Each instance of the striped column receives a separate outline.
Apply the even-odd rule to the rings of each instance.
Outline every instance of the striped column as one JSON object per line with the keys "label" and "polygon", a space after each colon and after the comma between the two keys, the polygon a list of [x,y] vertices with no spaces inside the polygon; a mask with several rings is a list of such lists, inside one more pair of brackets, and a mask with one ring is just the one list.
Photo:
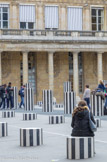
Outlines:
{"label": "striped column", "polygon": [[35,113],[24,113],[23,116],[23,120],[33,120],[37,119],[37,114]]}
{"label": "striped column", "polygon": [[8,118],[15,117],[15,111],[2,111],[2,118]]}
{"label": "striped column", "polygon": [[3,137],[8,136],[8,123],[4,122],[0,122],[0,137]]}
{"label": "striped column", "polygon": [[97,96],[92,94],[91,97],[91,110],[94,116],[103,116],[104,114],[104,102],[101,97],[102,96]]}
{"label": "striped column", "polygon": [[65,123],[65,117],[62,115],[52,115],[50,116],[49,117],[49,124],[58,124]]}
{"label": "striped column", "polygon": [[64,105],[62,104],[57,104],[56,103],[55,108],[64,108]]}
{"label": "striped column", "polygon": [[97,118],[95,119],[97,128],[100,128],[101,126],[101,119],[99,118]]}
{"label": "striped column", "polygon": [[43,97],[42,95],[43,99],[43,112],[52,112],[53,110],[53,91],[51,90],[43,90]]}
{"label": "striped column", "polygon": [[33,112],[34,108],[34,93],[33,88],[25,88],[25,94],[24,92],[25,96],[24,98],[25,100],[25,110],[27,111],[31,111],[32,110]]}
{"label": "striped column", "polygon": [[13,87],[13,93],[14,99],[13,97],[14,101],[13,100],[14,103],[14,108],[17,109],[18,109],[18,92],[17,87]]}
{"label": "striped column", "polygon": [[67,140],[67,159],[73,160],[71,159],[83,159],[92,158],[94,155],[94,138],[92,137],[68,137]]}
{"label": "striped column", "polygon": [[71,92],[72,91],[71,86],[71,82],[67,81],[68,82],[64,82],[64,92]]}
{"label": "striped column", "polygon": [[67,114],[72,114],[73,111],[76,105],[76,93],[74,92],[65,92],[64,95],[64,113]]}
{"label": "striped column", "polygon": [[32,88],[32,87],[31,83],[27,83],[25,84],[26,88]]}
{"label": "striped column", "polygon": [[31,146],[38,146],[43,144],[43,132],[42,128],[21,128],[20,131],[20,146],[26,146],[24,147]]}
{"label": "striped column", "polygon": [[37,106],[38,104],[41,108],[43,104],[43,102],[42,101],[37,101]]}

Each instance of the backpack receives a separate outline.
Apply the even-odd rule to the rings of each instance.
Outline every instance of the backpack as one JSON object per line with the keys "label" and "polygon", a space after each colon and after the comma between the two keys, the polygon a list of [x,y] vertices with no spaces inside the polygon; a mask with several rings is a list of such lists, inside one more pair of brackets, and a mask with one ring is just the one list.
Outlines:
{"label": "backpack", "polygon": [[19,90],[18,94],[20,97],[21,93],[21,90]]}

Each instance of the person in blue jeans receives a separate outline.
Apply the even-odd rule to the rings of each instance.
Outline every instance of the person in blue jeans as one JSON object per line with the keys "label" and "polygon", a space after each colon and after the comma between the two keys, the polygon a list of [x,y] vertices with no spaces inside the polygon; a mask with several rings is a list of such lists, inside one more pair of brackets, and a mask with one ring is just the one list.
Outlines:
{"label": "person in blue jeans", "polygon": [[23,106],[25,106],[24,101],[24,90],[25,86],[22,86],[20,90],[19,89],[19,94],[21,98],[21,101],[19,107],[20,108]]}
{"label": "person in blue jeans", "polygon": [[89,85],[86,85],[85,88],[84,95],[83,93],[83,98],[86,102],[89,109],[90,109],[90,96],[91,90],[89,89]]}
{"label": "person in blue jeans", "polygon": [[10,81],[9,83],[6,90],[7,92],[7,107],[8,109],[10,104],[11,108],[10,106],[11,109],[14,108],[13,97],[14,91],[13,93],[13,88],[11,87],[12,85]]}

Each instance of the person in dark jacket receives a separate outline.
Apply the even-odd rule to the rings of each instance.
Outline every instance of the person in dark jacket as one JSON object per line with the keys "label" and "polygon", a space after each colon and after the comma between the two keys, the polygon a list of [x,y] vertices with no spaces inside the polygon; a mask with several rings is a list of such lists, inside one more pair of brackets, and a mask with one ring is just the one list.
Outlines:
{"label": "person in dark jacket", "polygon": [[14,107],[13,100],[13,88],[11,87],[11,83],[10,81],[7,87],[7,108],[9,108],[9,103],[10,101],[10,105],[12,109]]}
{"label": "person in dark jacket", "polygon": [[105,88],[104,84],[102,80],[100,80],[99,83],[98,87],[99,91],[103,91],[104,93]]}
{"label": "person in dark jacket", "polygon": [[1,96],[2,102],[0,103],[0,107],[4,106],[3,107],[4,110],[6,106],[7,93],[6,88],[6,84],[2,85],[2,87],[0,89]]}
{"label": "person in dark jacket", "polygon": [[[83,100],[79,102],[78,107],[75,108],[72,115],[72,121],[71,126],[73,127],[71,135],[74,136],[85,136],[83,137],[89,136],[93,137],[94,135],[94,133],[90,130],[89,123],[89,107],[88,109],[86,101]],[[92,113],[90,113],[91,117],[91,120],[95,123],[94,117],[93,117]]]}
{"label": "person in dark jacket", "polygon": [[19,94],[21,98],[21,102],[20,103],[19,108],[21,108],[21,106],[25,106],[24,101],[24,91],[25,85],[23,85],[19,91]]}

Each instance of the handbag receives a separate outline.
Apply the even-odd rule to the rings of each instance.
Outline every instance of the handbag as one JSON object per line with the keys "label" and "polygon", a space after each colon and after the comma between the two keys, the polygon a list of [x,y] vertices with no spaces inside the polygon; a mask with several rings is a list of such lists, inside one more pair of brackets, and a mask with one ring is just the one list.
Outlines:
{"label": "handbag", "polygon": [[89,111],[89,126],[91,131],[93,132],[97,131],[97,127],[95,123],[94,125],[94,122],[91,120],[90,113]]}

